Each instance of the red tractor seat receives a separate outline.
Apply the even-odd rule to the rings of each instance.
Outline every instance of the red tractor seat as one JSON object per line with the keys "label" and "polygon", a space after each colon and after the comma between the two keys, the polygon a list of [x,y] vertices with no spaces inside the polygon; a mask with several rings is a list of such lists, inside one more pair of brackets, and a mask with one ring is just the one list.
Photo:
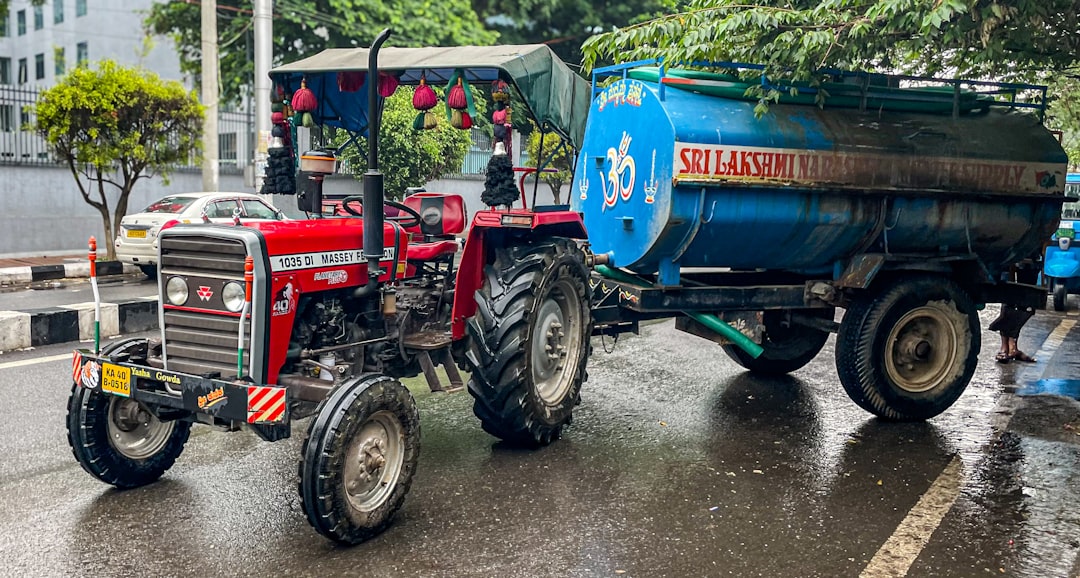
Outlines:
{"label": "red tractor seat", "polygon": [[423,242],[409,243],[407,257],[411,261],[429,261],[445,255],[453,255],[460,248],[455,235],[464,231],[467,218],[467,214],[463,198],[456,194],[422,192],[405,197],[403,203],[417,212],[422,217],[419,224],[404,228],[414,239],[421,238]]}

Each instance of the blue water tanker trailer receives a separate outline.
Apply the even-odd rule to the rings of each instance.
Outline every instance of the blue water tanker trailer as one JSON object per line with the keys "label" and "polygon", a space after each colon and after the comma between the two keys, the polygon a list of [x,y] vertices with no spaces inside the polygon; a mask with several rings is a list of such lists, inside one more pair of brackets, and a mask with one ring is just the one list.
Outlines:
{"label": "blue water tanker trailer", "polygon": [[[723,74],[644,68],[640,63],[597,70],[592,102],[571,188],[572,209],[582,213],[594,268],[593,318],[596,333],[619,333],[646,319],[676,315],[678,328],[719,342],[730,357],[752,373],[783,374],[804,366],[820,352],[830,332],[837,332],[836,365],[841,384],[857,405],[888,419],[927,419],[947,409],[963,392],[975,369],[980,348],[979,310],[984,303],[1007,302],[1045,308],[1045,291],[1000,280],[1007,267],[1036,253],[1057,226],[1065,182],[1066,156],[1056,138],[1041,124],[1041,109],[1004,101],[1001,94],[1042,88],[1018,85],[963,85],[958,81],[912,89],[898,89],[895,76],[839,75],[822,102],[808,86],[796,96],[787,92],[761,116],[738,78]],[[840,322],[834,321],[836,307],[846,310]]]}

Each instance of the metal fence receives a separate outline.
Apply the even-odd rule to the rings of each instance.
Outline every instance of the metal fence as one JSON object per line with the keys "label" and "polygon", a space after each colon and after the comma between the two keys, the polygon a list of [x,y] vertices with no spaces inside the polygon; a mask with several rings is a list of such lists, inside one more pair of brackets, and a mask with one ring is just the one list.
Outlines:
{"label": "metal fence", "polygon": [[[32,110],[43,88],[29,85],[0,85],[0,163],[31,165],[55,165],[57,161],[50,152],[44,138],[38,134],[34,128],[36,121]],[[240,173],[250,161],[254,139],[253,116],[248,112],[220,111],[218,120],[219,170],[228,173],[233,172]],[[196,170],[201,168],[198,157],[193,155],[187,162],[175,168]]]}

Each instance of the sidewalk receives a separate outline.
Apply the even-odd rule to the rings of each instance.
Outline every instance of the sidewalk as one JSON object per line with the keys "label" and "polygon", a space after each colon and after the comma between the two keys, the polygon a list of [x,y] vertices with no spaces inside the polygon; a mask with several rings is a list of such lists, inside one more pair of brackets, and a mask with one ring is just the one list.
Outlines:
{"label": "sidewalk", "polygon": [[[94,304],[89,282],[89,264],[86,253],[61,256],[0,258],[0,287],[13,291],[0,294],[0,352],[52,344],[92,339],[94,328]],[[103,262],[98,261],[97,271],[101,287],[101,307],[100,328],[102,338],[157,328],[157,298],[148,296],[156,293],[156,286],[132,288],[121,291],[112,288],[127,273],[141,273],[136,267],[115,261]],[[30,284],[39,281],[83,278],[78,289],[37,292],[30,290]]]}
{"label": "sidewalk", "polygon": [[[7,258],[0,258],[0,287],[26,285],[33,282],[69,278],[82,278],[89,277],[89,262],[85,252],[68,255],[54,256]],[[115,261],[100,261],[105,255],[100,253],[96,271],[100,277],[140,272],[138,268]]]}

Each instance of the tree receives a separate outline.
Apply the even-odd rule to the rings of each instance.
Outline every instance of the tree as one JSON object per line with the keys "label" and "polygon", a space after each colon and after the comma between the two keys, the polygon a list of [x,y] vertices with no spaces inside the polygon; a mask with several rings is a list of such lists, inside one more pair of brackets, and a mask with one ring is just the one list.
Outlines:
{"label": "tree", "polygon": [[[441,105],[433,111],[440,116],[438,127],[430,130],[417,130],[412,127],[418,112],[412,108],[413,89],[402,85],[384,104],[379,135],[379,170],[383,173],[385,190],[387,199],[401,199],[408,187],[423,186],[428,182],[460,170],[471,141],[470,131],[453,128],[443,115],[444,109]],[[349,165],[359,181],[367,166],[366,139],[358,139],[358,146],[348,146],[339,157]],[[340,134],[333,140],[339,145],[345,142],[347,135]]]}
{"label": "tree", "polygon": [[609,30],[674,10],[676,6],[676,0],[632,0],[621,2],[599,2],[584,0],[552,0],[521,2],[501,2],[493,0],[472,0],[472,6],[488,27],[498,32],[501,43],[512,44],[546,43],[566,62],[577,63],[582,60],[581,43],[592,34]]}
{"label": "tree", "polygon": [[[274,57],[276,63],[291,62],[328,48],[366,47],[383,28],[390,27],[395,31],[387,46],[487,45],[495,41],[497,34],[484,29],[467,0],[445,0],[438,2],[418,0],[279,0],[274,3]],[[254,75],[251,4],[250,0],[218,0],[219,19],[221,93],[224,100],[235,100],[250,91]],[[179,0],[153,3],[145,22],[148,32],[170,36],[174,41],[181,59],[181,71],[197,77],[201,67],[200,5]]]}
{"label": "tree", "polygon": [[[203,116],[203,108],[193,93],[189,93],[179,82],[161,80],[156,74],[104,60],[99,63],[97,70],[81,67],[70,70],[59,83],[43,92],[34,108],[38,131],[45,139],[54,155],[68,166],[86,203],[98,210],[103,220],[108,259],[115,259],[114,239],[119,230],[120,219],[127,211],[130,192],[140,179],[156,176],[166,177],[171,167],[199,153]],[[106,185],[116,189],[115,205],[111,214]]]}
{"label": "tree", "polygon": [[[0,15],[5,15],[9,14],[10,4],[10,0],[0,0]],[[30,0],[30,6],[41,6],[45,4],[45,0]]]}
{"label": "tree", "polygon": [[552,132],[545,133],[541,141],[541,131],[535,128],[528,136],[526,149],[528,156],[528,165],[534,167],[551,157],[545,168],[557,169],[557,172],[541,173],[541,180],[549,186],[553,196],[554,204],[561,204],[561,187],[570,182],[573,175],[573,157],[569,152],[567,147],[561,146],[563,141],[558,135]]}
{"label": "tree", "polygon": [[735,61],[765,64],[771,78],[812,79],[817,69],[831,67],[934,75],[943,73],[965,77],[990,77],[1002,80],[1041,80],[1047,74],[1074,67],[1080,55],[1080,0],[755,0],[691,0],[679,11],[590,38],[583,47],[586,67],[609,58],[626,61],[663,56],[668,62]]}
{"label": "tree", "polygon": [[1069,168],[1074,171],[1080,168],[1080,78],[1074,75],[1065,75],[1056,79],[1049,87],[1050,100],[1048,127],[1059,129],[1063,132],[1062,144],[1069,157]]}

